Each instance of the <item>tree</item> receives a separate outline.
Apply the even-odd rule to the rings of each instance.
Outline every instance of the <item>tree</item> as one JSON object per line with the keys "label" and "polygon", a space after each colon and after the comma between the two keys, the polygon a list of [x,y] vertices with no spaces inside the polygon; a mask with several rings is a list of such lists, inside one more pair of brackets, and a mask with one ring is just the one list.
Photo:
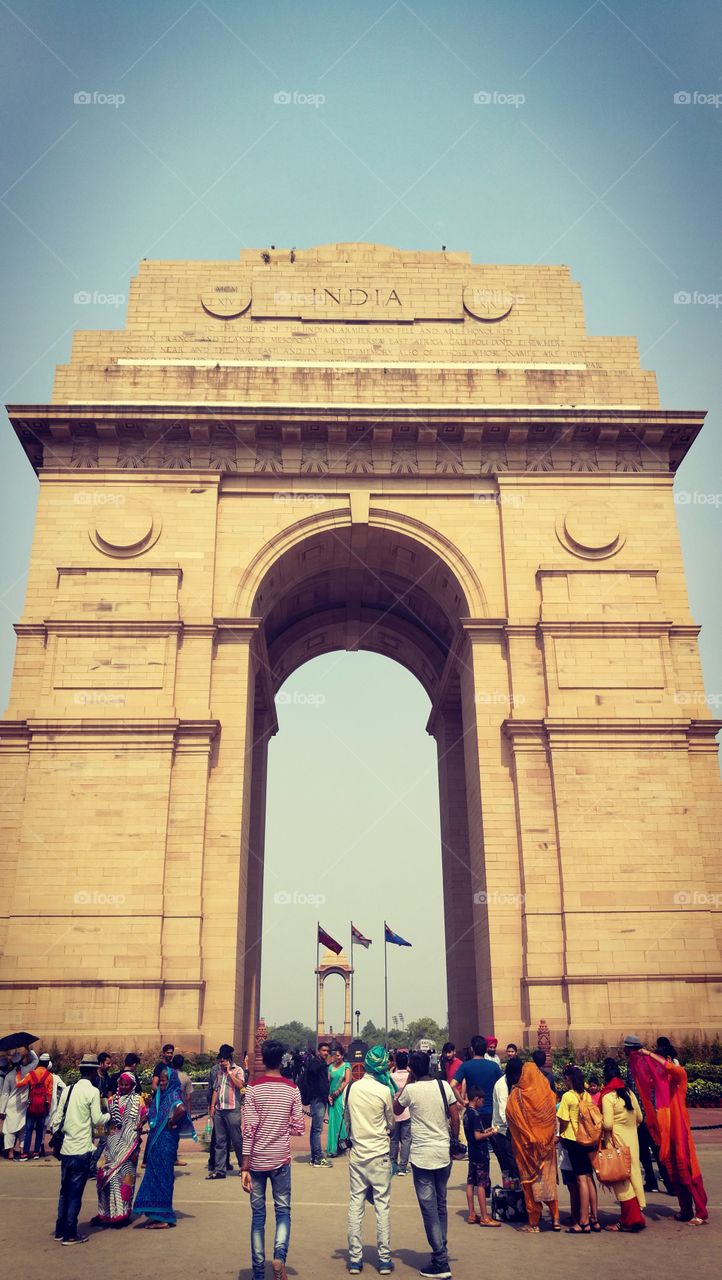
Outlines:
{"label": "tree", "polygon": [[374,1044],[383,1042],[384,1036],[383,1030],[376,1027],[372,1021],[368,1020],[361,1029],[360,1038],[368,1044]]}
{"label": "tree", "polygon": [[439,1027],[438,1023],[432,1017],[420,1017],[408,1023],[405,1034],[409,1044],[415,1046],[421,1038],[433,1041],[439,1050],[446,1037],[446,1030]]}
{"label": "tree", "polygon": [[313,1030],[298,1021],[294,1020],[290,1022],[268,1029],[268,1039],[278,1040],[287,1047],[291,1049],[300,1049],[305,1048],[315,1043],[315,1034]]}

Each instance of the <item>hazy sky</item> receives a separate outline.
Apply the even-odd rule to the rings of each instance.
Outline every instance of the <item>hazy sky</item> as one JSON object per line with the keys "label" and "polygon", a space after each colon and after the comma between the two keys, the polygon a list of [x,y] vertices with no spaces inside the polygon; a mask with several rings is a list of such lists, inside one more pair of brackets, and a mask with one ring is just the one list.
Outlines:
{"label": "hazy sky", "polygon": [[[67,361],[73,328],[122,328],[128,280],[140,258],[235,259],[242,247],[367,240],[413,248],[470,250],[475,262],[567,263],[583,287],[590,333],[638,336],[644,366],[657,370],[663,407],[710,410],[707,427],[676,479],[678,512],[694,617],[701,623],[707,692],[719,716],[722,676],[719,574],[722,453],[720,446],[720,126],[722,122],[719,9],[707,2],[547,0],[485,2],[244,3],[222,0],[122,1],[0,0],[3,127],[0,137],[0,248],[3,291],[0,381],[3,402],[47,402],[55,363]],[[291,701],[280,708],[281,732],[272,744],[263,1012],[269,1020],[312,1016],[315,910],[272,903],[278,890],[322,892],[325,928],[344,932],[352,909],[360,926],[378,939],[384,914],[419,950],[392,952],[391,1007],[395,1013],[445,1015],[434,743],[424,733],[427,698],[406,672],[368,654],[325,657],[297,672],[285,690],[313,690],[326,699],[316,706]],[[22,612],[37,484],[5,420],[1,437],[0,673],[4,706],[14,647],[12,624]],[[365,1016],[382,1017],[381,944],[377,940],[359,964],[357,1003]],[[357,842],[353,875],[324,872],[373,817],[379,821]],[[78,292],[122,301],[74,302]],[[340,990],[331,1002],[334,1026],[341,1012]],[[302,945],[308,951],[308,972],[295,960]],[[388,806],[408,786],[405,802]]]}

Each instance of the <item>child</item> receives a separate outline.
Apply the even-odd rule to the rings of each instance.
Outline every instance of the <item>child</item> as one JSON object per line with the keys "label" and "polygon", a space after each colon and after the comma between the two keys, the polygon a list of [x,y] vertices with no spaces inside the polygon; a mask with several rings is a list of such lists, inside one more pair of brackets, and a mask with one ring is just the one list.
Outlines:
{"label": "child", "polygon": [[[500,1227],[501,1223],[492,1218],[488,1213],[486,1196],[491,1193],[490,1172],[490,1161],[488,1139],[499,1131],[497,1127],[482,1128],[481,1112],[485,1096],[484,1092],[479,1086],[471,1085],[468,1090],[468,1104],[464,1117],[464,1129],[468,1146],[468,1173],[466,1190],[468,1209],[467,1223],[490,1227]],[[480,1213],[478,1217],[474,1209],[474,1187],[477,1192]]]}
{"label": "child", "polygon": [[595,1075],[590,1075],[587,1085],[588,1093],[589,1091],[593,1104],[600,1108],[601,1086],[599,1080]]}

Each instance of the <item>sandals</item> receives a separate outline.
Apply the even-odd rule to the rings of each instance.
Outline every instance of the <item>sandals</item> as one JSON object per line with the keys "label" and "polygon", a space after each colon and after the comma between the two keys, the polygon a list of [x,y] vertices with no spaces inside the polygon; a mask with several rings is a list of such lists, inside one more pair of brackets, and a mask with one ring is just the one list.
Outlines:
{"label": "sandals", "polygon": [[572,1227],[568,1227],[566,1230],[566,1234],[580,1235],[585,1234],[591,1234],[591,1227],[589,1223],[585,1224],[578,1224]]}
{"label": "sandals", "polygon": [[593,1233],[598,1233],[602,1231],[601,1223],[595,1218],[590,1218],[590,1222],[589,1224],[590,1228]]}
{"label": "sandals", "polygon": [[478,1224],[480,1220],[478,1216],[474,1213],[470,1213],[467,1217],[466,1222],[469,1224]]}

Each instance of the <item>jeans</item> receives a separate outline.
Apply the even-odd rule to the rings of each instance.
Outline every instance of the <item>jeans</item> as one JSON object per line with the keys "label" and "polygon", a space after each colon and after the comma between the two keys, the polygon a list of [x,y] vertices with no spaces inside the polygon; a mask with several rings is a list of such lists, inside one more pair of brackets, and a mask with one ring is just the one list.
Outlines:
{"label": "jeans", "polygon": [[92,1150],[81,1155],[61,1156],[61,1180],[55,1233],[56,1237],[61,1236],[63,1240],[73,1239],[77,1238],[77,1226],[83,1194],[90,1170]]}
{"label": "jeans", "polygon": [[311,1162],[315,1164],[320,1162],[323,1158],[322,1141],[323,1126],[327,1104],[325,1100],[315,1098],[310,1101],[310,1114],[311,1118],[310,1133]]}
{"label": "jeans", "polygon": [[241,1111],[239,1107],[231,1109],[216,1108],[214,1115],[215,1156],[215,1173],[225,1174],[227,1165],[230,1161],[230,1146],[234,1150],[240,1168],[242,1157]]}
{"label": "jeans", "polygon": [[373,1201],[376,1218],[376,1228],[379,1263],[384,1264],[390,1260],[390,1196],[391,1166],[390,1157],[384,1156],[365,1161],[355,1161],[352,1154],[349,1163],[349,1179],[348,1242],[350,1263],[362,1262],[361,1230],[368,1187],[373,1190]]}
{"label": "jeans", "polygon": [[35,1149],[36,1153],[42,1152],[44,1148],[44,1135],[46,1119],[45,1115],[33,1116],[28,1114],[26,1118],[26,1122],[23,1149],[23,1154],[27,1156],[30,1152],[33,1135],[35,1136]]}
{"label": "jeans", "polygon": [[264,1280],[265,1261],[266,1186],[270,1179],[275,1213],[274,1258],[286,1262],[290,1238],[291,1210],[291,1168],[289,1163],[274,1170],[264,1171],[251,1171],[252,1186],[250,1198],[251,1206],[251,1251],[253,1280]]}
{"label": "jeans", "polygon": [[412,1171],[416,1193],[428,1242],[432,1252],[433,1263],[440,1267],[448,1268],[447,1235],[448,1220],[447,1207],[447,1186],[451,1170],[451,1163],[440,1168],[432,1169],[419,1168],[412,1163]]}
{"label": "jeans", "polygon": [[399,1171],[405,1172],[408,1166],[411,1143],[410,1119],[397,1121],[391,1135],[390,1148],[390,1154],[392,1162],[397,1162]]}

